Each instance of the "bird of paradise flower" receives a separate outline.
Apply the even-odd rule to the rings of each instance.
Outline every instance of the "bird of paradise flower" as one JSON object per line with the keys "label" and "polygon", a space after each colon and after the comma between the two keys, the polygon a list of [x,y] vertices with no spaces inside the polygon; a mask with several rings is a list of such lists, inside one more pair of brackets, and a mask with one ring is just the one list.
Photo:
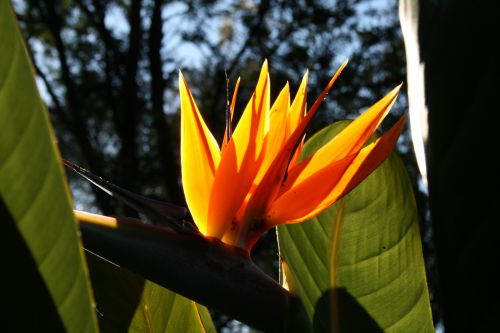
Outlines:
{"label": "bird of paradise flower", "polygon": [[[202,234],[249,251],[263,233],[279,224],[298,223],[316,216],[346,194],[369,175],[391,152],[402,130],[404,122],[404,116],[386,133],[370,144],[365,144],[388,113],[398,94],[400,86],[396,87],[317,151],[303,161],[299,160],[305,133],[312,119],[347,62],[343,63],[311,108],[306,113],[306,95],[308,76],[307,71],[292,103],[288,83],[281,91],[272,105],[270,101],[270,83],[267,60],[262,67],[256,88],[233,133],[228,122],[223,143],[219,145],[205,123],[183,76],[179,73],[179,82],[181,105],[181,162],[183,187],[187,203],[195,223]],[[237,82],[230,109],[232,117],[239,81]]]}

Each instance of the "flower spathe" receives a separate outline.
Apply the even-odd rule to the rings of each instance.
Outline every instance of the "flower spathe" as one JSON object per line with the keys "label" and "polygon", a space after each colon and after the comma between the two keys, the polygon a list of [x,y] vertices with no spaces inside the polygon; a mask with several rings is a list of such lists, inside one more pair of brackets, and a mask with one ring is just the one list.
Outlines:
{"label": "flower spathe", "polygon": [[[181,105],[181,162],[183,187],[187,203],[197,227],[203,235],[217,238],[226,243],[249,251],[263,232],[279,224],[297,223],[316,216],[335,202],[363,180],[391,153],[404,124],[403,117],[385,134],[373,142],[365,146],[366,141],[375,131],[389,111],[397,96],[400,86],[394,89],[350,124],[341,132],[305,160],[299,161],[304,135],[315,113],[347,62],[342,65],[313,105],[306,114],[306,96],[308,76],[307,71],[292,102],[288,83],[271,105],[267,60],[262,67],[256,88],[231,136],[226,136],[220,147],[205,123],[184,78],[180,72],[179,81]],[[234,108],[236,90],[231,103]]]}

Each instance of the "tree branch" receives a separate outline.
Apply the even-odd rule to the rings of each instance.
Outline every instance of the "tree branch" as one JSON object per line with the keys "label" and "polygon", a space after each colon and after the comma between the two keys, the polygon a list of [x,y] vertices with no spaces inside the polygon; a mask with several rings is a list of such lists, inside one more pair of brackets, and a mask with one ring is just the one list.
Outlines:
{"label": "tree branch", "polygon": [[148,53],[150,65],[151,82],[152,109],[154,120],[154,124],[157,137],[159,150],[162,173],[166,188],[170,197],[170,201],[178,203],[183,203],[183,196],[178,181],[180,172],[176,157],[174,153],[176,147],[172,147],[172,141],[170,137],[171,130],[166,121],[165,116],[163,111],[165,83],[162,66],[161,51],[163,35],[162,30],[162,19],[161,14],[164,0],[155,0],[151,19],[151,23],[149,31],[149,53]]}
{"label": "tree branch", "polygon": [[68,118],[63,107],[53,89],[51,84],[48,80],[44,72],[40,68],[36,62],[32,54],[31,48],[27,47],[32,63],[37,75],[41,78],[49,94],[54,105],[53,109],[64,125],[71,129],[72,123]]}
{"label": "tree branch", "polygon": [[106,89],[107,92],[110,97],[109,99],[111,103],[111,109],[113,112],[117,112],[116,93],[113,83],[113,77],[115,76],[121,79],[121,74],[119,69],[120,59],[120,50],[118,46],[119,43],[114,39],[112,35],[106,27],[104,22],[105,8],[95,0],[92,3],[94,7],[94,11],[90,10],[88,5],[86,5],[80,0],[74,0],[83,12],[84,12],[88,19],[98,32],[104,45],[104,61]]}
{"label": "tree branch", "polygon": [[120,112],[115,113],[115,125],[119,136],[121,140],[121,147],[119,155],[121,178],[121,184],[133,191],[138,191],[138,161],[137,132],[139,117],[139,104],[138,100],[139,88],[137,81],[137,76],[139,64],[142,37],[142,24],[140,15],[142,4],[142,0],[132,0],[130,8],[129,15],[130,35],[129,33],[128,51],[125,61],[125,70],[126,70],[120,95],[121,105]]}

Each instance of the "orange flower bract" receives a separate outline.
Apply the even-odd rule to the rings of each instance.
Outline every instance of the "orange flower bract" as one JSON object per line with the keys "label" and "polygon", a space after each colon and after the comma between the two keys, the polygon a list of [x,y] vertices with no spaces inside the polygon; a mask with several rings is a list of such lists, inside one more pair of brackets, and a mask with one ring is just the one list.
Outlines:
{"label": "orange flower bract", "polygon": [[267,60],[262,67],[256,88],[228,142],[224,141],[221,148],[206,125],[184,78],[180,72],[179,82],[181,105],[181,159],[183,187],[187,203],[196,224],[202,234],[219,239],[228,244],[240,247],[249,251],[263,232],[279,224],[296,223],[316,216],[335,202],[363,180],[390,154],[403,127],[404,118],[400,119],[387,133],[368,145],[366,141],[375,131],[389,111],[399,92],[399,85],[351,123],[339,134],[305,160],[299,161],[304,136],[309,124],[329,90],[346,64],[342,65],[312,107],[306,112],[306,98],[308,74],[306,73],[294,99],[290,101],[289,86],[285,86],[272,105],[270,99],[270,81]]}

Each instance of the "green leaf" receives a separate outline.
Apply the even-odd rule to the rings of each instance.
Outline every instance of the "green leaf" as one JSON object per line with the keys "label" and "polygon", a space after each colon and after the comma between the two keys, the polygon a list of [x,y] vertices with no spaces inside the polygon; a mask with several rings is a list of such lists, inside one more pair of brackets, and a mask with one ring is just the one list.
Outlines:
{"label": "green leaf", "polygon": [[209,313],[205,307],[185,298],[139,276],[92,254],[87,255],[93,284],[97,310],[99,315],[99,324],[102,332],[212,332],[216,332]]}
{"label": "green leaf", "polygon": [[[329,332],[333,331],[350,332],[374,332],[378,331],[397,332],[434,332],[420,238],[416,206],[410,182],[401,160],[393,153],[376,171],[343,199],[315,218],[303,223],[292,225],[283,225],[278,228],[281,254],[287,265],[288,279],[293,281],[294,291],[300,296],[313,323],[315,332]],[[320,147],[349,123],[340,122],[331,125],[314,136],[306,143],[303,154],[308,155]],[[338,276],[330,276],[330,266],[332,241],[336,220],[342,220],[338,241],[337,266],[331,270]],[[343,204],[344,212],[337,217],[337,212]],[[332,318],[338,318],[330,328]]]}
{"label": "green leaf", "polygon": [[97,322],[92,306],[92,301],[84,258],[72,212],[69,194],[63,175],[62,165],[49,121],[36,87],[33,72],[25,46],[9,1],[0,0],[0,205],[0,212],[2,231],[2,263],[6,264],[1,275],[8,280],[3,289],[8,294],[3,300],[7,308],[2,317],[2,328],[8,331],[97,332]]}

